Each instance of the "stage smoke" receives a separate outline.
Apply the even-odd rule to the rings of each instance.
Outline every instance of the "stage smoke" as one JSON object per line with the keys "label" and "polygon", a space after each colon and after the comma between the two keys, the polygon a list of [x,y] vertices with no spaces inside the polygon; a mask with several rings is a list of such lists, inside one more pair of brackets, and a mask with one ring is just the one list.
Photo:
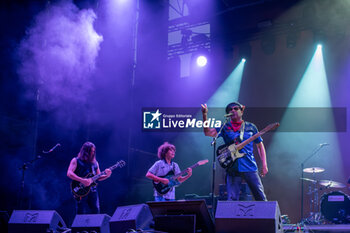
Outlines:
{"label": "stage smoke", "polygon": [[27,89],[27,96],[34,96],[38,101],[38,109],[49,111],[55,110],[61,117],[69,113],[66,108],[74,109],[74,106],[82,106],[86,103],[88,94],[92,87],[91,82],[91,78],[95,68],[95,61],[99,51],[101,43],[103,39],[93,28],[93,24],[96,18],[95,13],[90,9],[79,10],[71,1],[64,1],[47,6],[44,11],[37,15],[31,27],[27,29],[26,37],[21,41],[18,51],[20,61],[19,74]]}

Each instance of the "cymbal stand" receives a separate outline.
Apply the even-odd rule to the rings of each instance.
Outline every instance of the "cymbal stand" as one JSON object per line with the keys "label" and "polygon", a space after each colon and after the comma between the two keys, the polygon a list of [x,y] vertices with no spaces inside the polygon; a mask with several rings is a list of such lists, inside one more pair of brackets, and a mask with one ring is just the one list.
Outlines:
{"label": "cymbal stand", "polygon": [[[310,224],[320,224],[320,219],[319,202],[319,191],[317,187],[317,182],[312,182],[312,186],[310,183],[309,187],[309,191],[308,193],[310,196],[310,216],[305,220]],[[313,180],[315,180],[315,172],[312,173]]]}
{"label": "cymbal stand", "polygon": [[303,222],[304,218],[303,214],[304,206],[304,184],[303,180],[304,176],[304,167],[305,163],[315,155],[317,154],[320,149],[324,146],[324,144],[320,144],[301,164],[301,210],[301,220],[299,221]]}

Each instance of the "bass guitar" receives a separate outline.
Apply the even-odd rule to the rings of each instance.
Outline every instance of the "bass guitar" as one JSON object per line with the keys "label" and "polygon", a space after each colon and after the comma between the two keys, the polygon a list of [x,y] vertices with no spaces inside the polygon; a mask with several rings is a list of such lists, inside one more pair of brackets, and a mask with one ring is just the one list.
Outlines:
{"label": "bass guitar", "polygon": [[221,167],[225,168],[225,169],[231,166],[237,158],[241,158],[245,155],[244,153],[240,153],[239,150],[240,150],[248,144],[253,141],[257,138],[269,131],[272,130],[276,129],[280,125],[278,122],[270,124],[269,125],[259,132],[246,140],[238,144],[237,145],[233,143],[228,145],[226,144],[219,146],[217,150],[217,158],[219,163]]}
{"label": "bass guitar", "polygon": [[[168,172],[165,176],[159,176],[162,178],[167,178],[169,181],[168,185],[167,183],[166,185],[160,182],[157,182],[153,181],[153,185],[159,194],[163,195],[169,192],[172,187],[176,187],[180,185],[181,183],[177,180],[178,178],[186,173],[187,173],[186,169],[180,172],[181,173],[176,174],[175,175],[173,171]],[[208,160],[203,160],[199,161],[190,167],[188,167],[192,169],[198,166],[208,163]]]}
{"label": "bass guitar", "polygon": [[[73,180],[71,183],[71,190],[75,198],[80,199],[85,196],[90,192],[91,188],[97,186],[97,182],[100,177],[107,174],[106,173],[105,171],[104,171],[97,175],[93,175],[92,173],[87,174],[85,177],[86,178],[91,178],[93,182],[88,186],[85,186],[81,183],[77,181]],[[125,162],[124,160],[121,160],[117,162],[117,163],[107,169],[113,170],[119,167],[120,168],[124,167],[126,163]]]}

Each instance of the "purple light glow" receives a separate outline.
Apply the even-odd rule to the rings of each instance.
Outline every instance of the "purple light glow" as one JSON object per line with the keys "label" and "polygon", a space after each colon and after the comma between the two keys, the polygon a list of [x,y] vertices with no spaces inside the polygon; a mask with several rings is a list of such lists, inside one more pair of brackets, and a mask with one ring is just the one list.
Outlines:
{"label": "purple light glow", "polygon": [[204,67],[207,63],[207,58],[205,56],[201,55],[202,56],[198,56],[196,61],[198,66],[200,67]]}

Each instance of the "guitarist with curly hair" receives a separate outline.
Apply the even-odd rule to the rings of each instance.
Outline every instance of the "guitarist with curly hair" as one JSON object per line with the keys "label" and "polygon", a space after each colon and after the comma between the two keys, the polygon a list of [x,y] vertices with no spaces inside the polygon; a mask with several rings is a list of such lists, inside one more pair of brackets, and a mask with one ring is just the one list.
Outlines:
{"label": "guitarist with curly hair", "polygon": [[[101,173],[98,163],[96,159],[96,146],[91,142],[85,142],[81,148],[79,153],[77,157],[74,157],[71,161],[67,172],[67,176],[74,181],[80,182],[83,187],[91,187],[85,196],[76,197],[76,206],[77,214],[96,214],[100,213],[100,208],[98,195],[96,186],[90,186],[94,183],[91,177],[97,175]],[[105,175],[101,174],[99,181],[104,180],[110,177],[112,172],[109,168],[104,170]]]}
{"label": "guitarist with curly hair", "polygon": [[[146,177],[154,181],[155,187],[159,184],[164,186],[170,185],[173,182],[179,182],[181,183],[188,179],[192,174],[192,169],[188,168],[185,170],[187,174],[186,176],[179,175],[175,181],[169,180],[166,176],[170,173],[174,175],[177,174],[181,174],[181,172],[178,164],[172,161],[174,160],[176,150],[175,146],[165,141],[158,149],[158,156],[159,160],[155,162],[151,168],[147,171]],[[165,186],[166,193],[159,193],[154,187],[154,193],[155,201],[175,201],[175,184],[168,191]]]}

